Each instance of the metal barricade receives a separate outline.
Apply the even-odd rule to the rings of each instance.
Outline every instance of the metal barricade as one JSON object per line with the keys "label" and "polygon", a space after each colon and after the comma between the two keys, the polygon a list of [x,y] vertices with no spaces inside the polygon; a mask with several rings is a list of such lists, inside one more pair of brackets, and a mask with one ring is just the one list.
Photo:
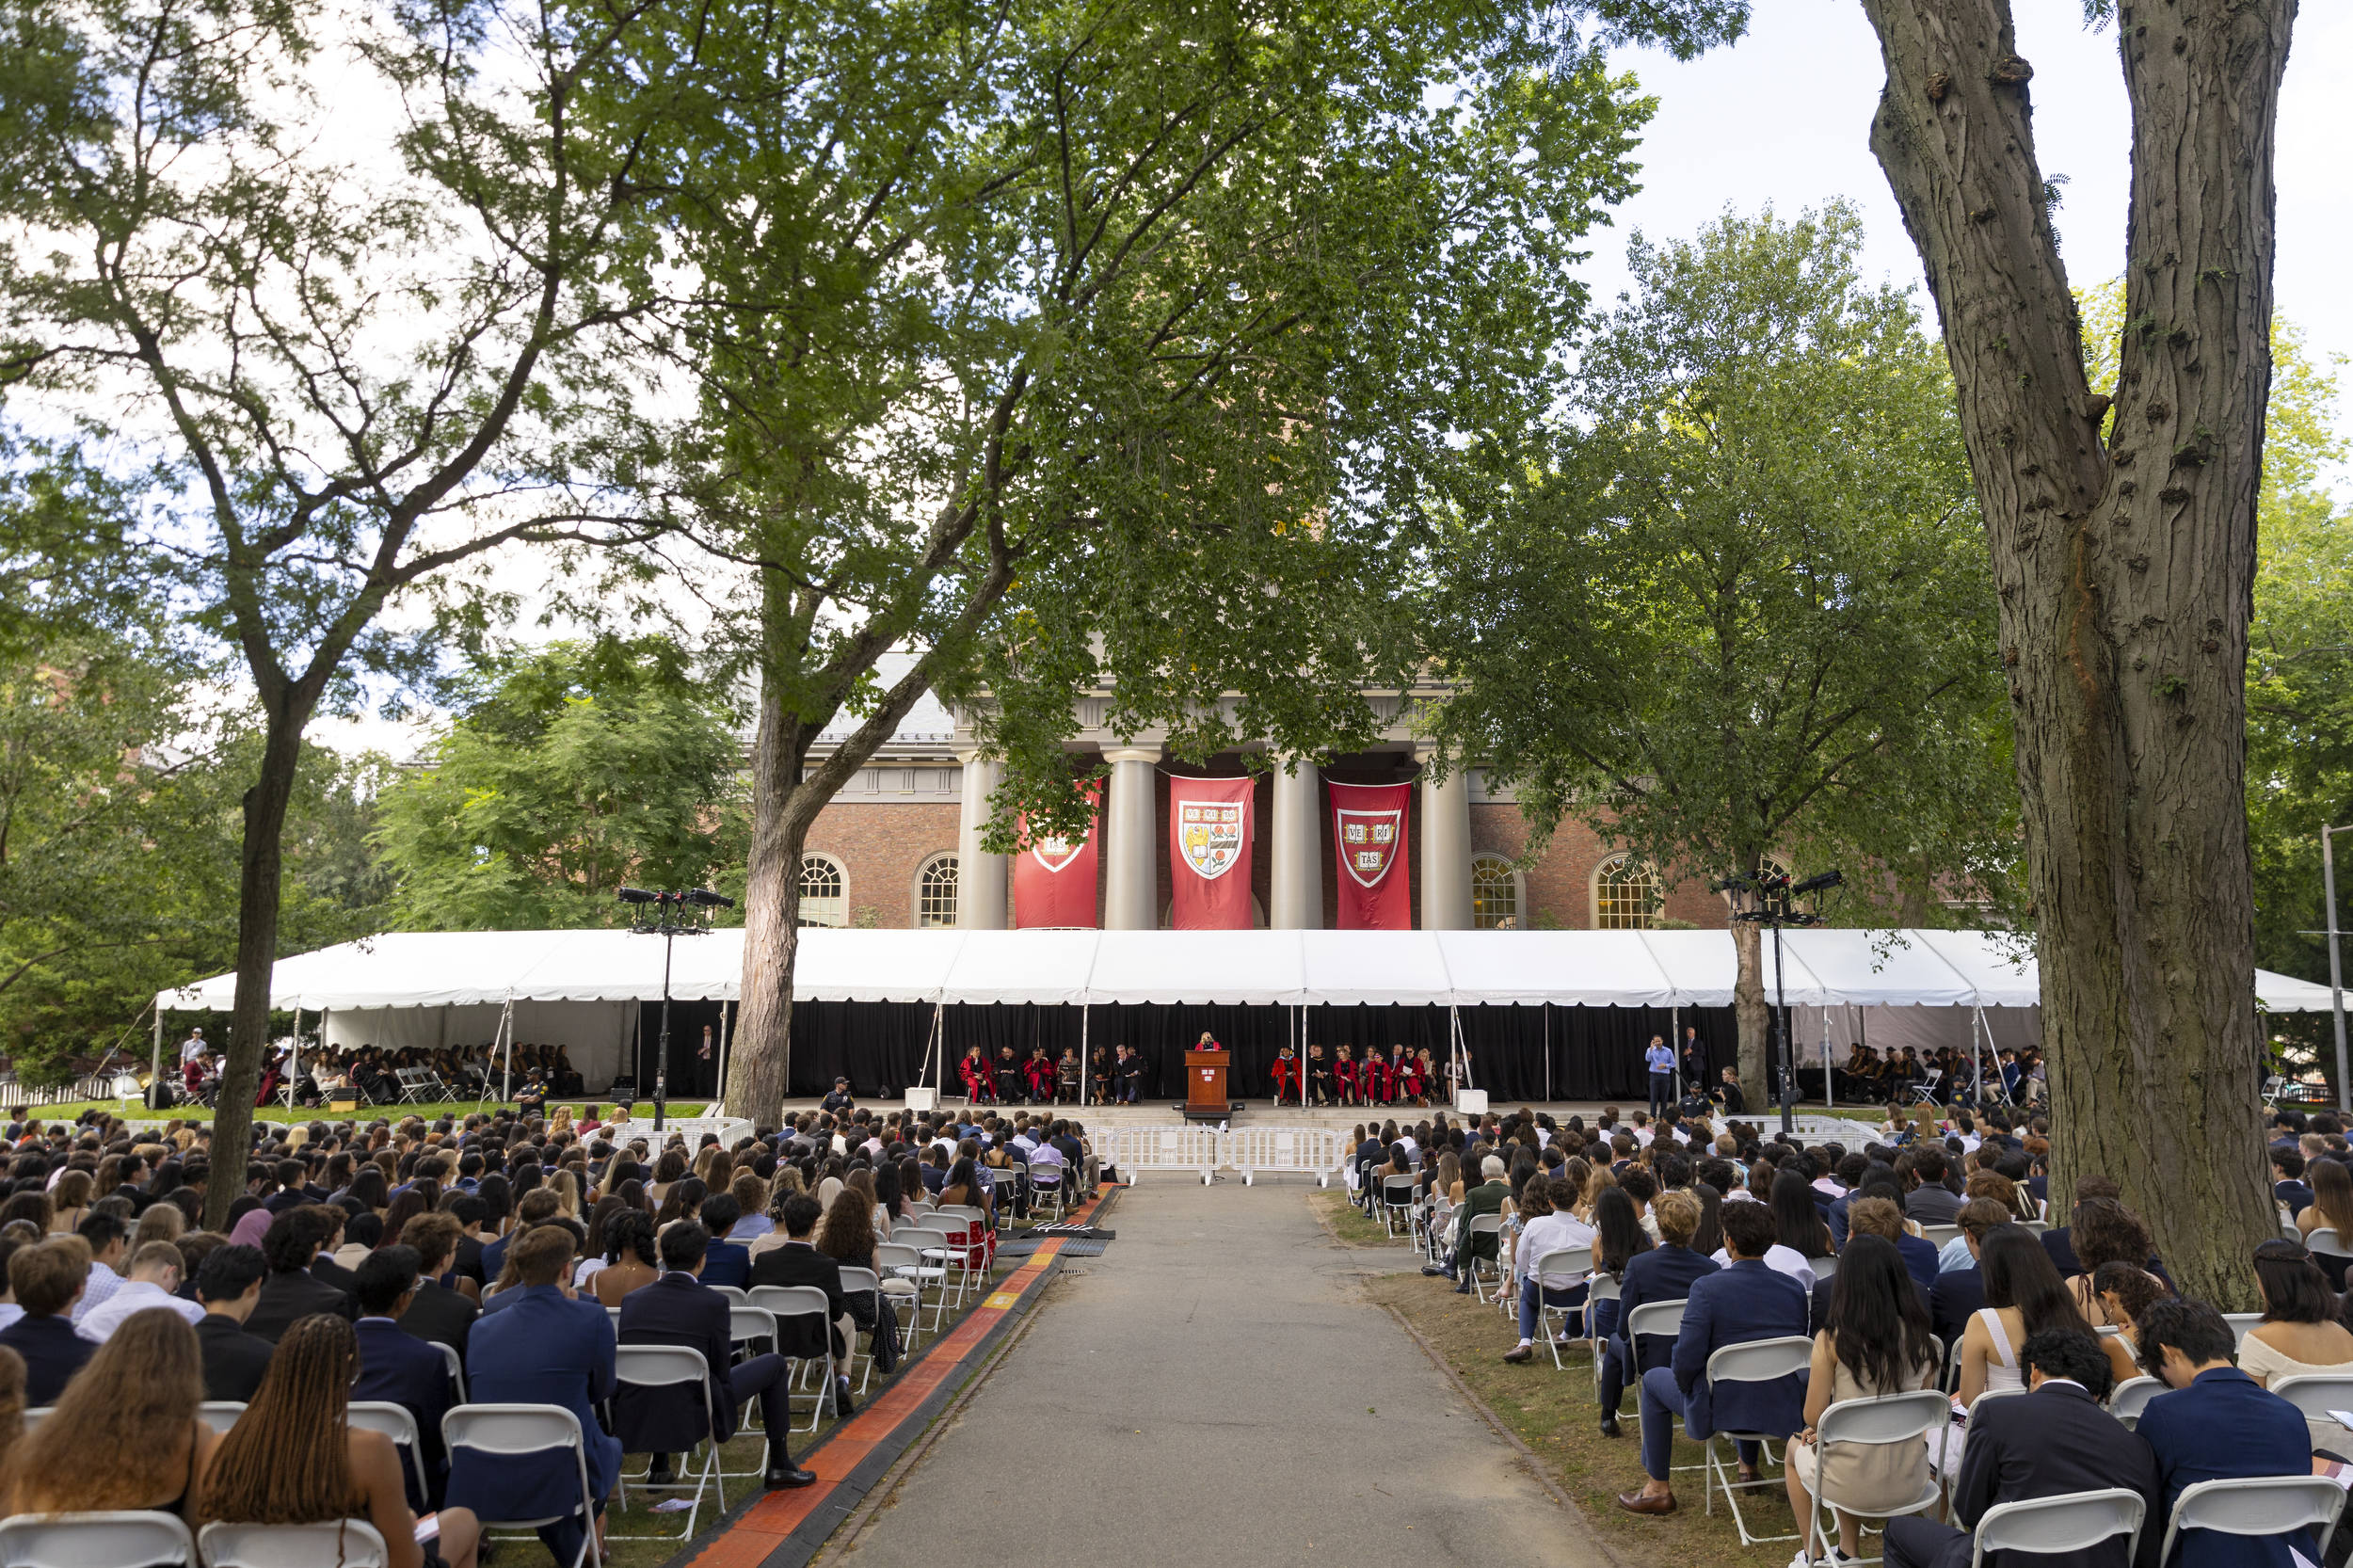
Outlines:
{"label": "metal barricade", "polygon": [[[1825,1114],[1797,1114],[1792,1117],[1793,1131],[1801,1142],[1810,1144],[1835,1142],[1851,1150],[1882,1138],[1881,1131],[1870,1125]],[[1764,1125],[1770,1126],[1769,1118]]]}
{"label": "metal barricade", "polygon": [[1109,1128],[1091,1134],[1100,1161],[1116,1169],[1124,1179],[1146,1170],[1190,1170],[1197,1172],[1206,1185],[1222,1162],[1221,1135],[1216,1128],[1185,1126],[1170,1128]]}
{"label": "metal barricade", "polygon": [[1315,1175],[1320,1186],[1328,1187],[1343,1164],[1342,1133],[1330,1129],[1246,1127],[1230,1130],[1224,1135],[1220,1165],[1241,1170],[1246,1184],[1253,1184],[1258,1172]]}

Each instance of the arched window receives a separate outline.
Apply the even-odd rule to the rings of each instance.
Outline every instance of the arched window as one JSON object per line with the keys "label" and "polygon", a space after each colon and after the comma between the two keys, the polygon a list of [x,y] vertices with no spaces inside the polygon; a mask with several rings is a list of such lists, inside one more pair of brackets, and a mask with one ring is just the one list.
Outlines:
{"label": "arched window", "polygon": [[1648,929],[1656,924],[1662,896],[1655,872],[1623,854],[1603,862],[1594,874],[1593,891],[1594,929]]}
{"label": "arched window", "polygon": [[841,864],[826,856],[813,853],[805,855],[802,861],[798,925],[805,927],[841,927],[847,925],[846,886]]}
{"label": "arched window", "polygon": [[935,855],[922,864],[916,880],[916,925],[920,928],[948,928],[956,925],[958,907],[958,859],[953,853]]}
{"label": "arched window", "polygon": [[1518,884],[1511,861],[1500,856],[1484,855],[1474,857],[1471,866],[1474,928],[1482,930],[1517,929],[1519,925]]}
{"label": "arched window", "polygon": [[1769,882],[1776,889],[1769,901],[1774,908],[1786,912],[1790,904],[1785,892],[1781,891],[1792,878],[1792,874],[1786,866],[1769,856],[1760,857],[1757,872],[1760,882]]}

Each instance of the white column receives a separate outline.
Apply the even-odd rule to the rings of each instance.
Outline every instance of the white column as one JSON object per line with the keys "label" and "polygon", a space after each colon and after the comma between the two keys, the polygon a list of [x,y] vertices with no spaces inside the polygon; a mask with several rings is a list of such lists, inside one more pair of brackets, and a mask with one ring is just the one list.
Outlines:
{"label": "white column", "polygon": [[1274,930],[1321,928],[1321,783],[1319,768],[1305,759],[1284,759],[1273,776],[1271,888],[1268,926]]}
{"label": "white column", "polygon": [[981,838],[990,815],[990,798],[1002,783],[1002,763],[972,751],[956,753],[962,771],[963,787],[958,841],[957,927],[968,930],[1001,930],[1007,926],[1008,857],[984,852]]}
{"label": "white column", "polygon": [[[1466,769],[1458,767],[1449,774],[1442,785],[1426,777],[1422,787],[1422,928],[1429,930],[1467,930],[1473,923],[1471,884],[1468,777]],[[1417,751],[1417,757],[1427,770],[1433,759],[1427,748]]]}
{"label": "white column", "polygon": [[1157,765],[1162,754],[1159,746],[1107,748],[1103,754],[1111,771],[1109,805],[1101,851],[1106,857],[1106,885],[1101,917],[1105,930],[1149,930],[1158,929],[1157,870]]}

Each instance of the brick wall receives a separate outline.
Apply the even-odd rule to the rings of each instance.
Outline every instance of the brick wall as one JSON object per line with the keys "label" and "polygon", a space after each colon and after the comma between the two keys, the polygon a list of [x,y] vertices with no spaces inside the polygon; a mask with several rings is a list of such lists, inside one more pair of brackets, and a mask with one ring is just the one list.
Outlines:
{"label": "brick wall", "polygon": [[914,884],[918,867],[934,854],[957,850],[960,808],[954,800],[940,803],[831,805],[822,810],[809,833],[807,849],[833,856],[845,870],[845,900],[850,924],[861,923],[870,909],[873,925],[899,930],[914,924]]}
{"label": "brick wall", "polygon": [[[1596,868],[1613,854],[1589,824],[1568,820],[1555,831],[1541,858],[1524,872],[1525,904],[1522,925],[1531,925],[1547,917],[1563,929],[1587,929],[1593,925],[1592,882]],[[1529,828],[1516,805],[1474,801],[1470,807],[1472,853],[1517,857],[1526,847]],[[1721,929],[1727,924],[1724,903],[1697,881],[1670,888],[1662,914],[1704,928]]]}

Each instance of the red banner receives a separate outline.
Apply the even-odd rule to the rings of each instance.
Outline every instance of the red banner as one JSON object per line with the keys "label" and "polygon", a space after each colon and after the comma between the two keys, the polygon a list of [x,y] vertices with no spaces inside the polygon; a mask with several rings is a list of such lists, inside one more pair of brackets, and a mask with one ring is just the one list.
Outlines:
{"label": "red banner", "polygon": [[1330,781],[1337,890],[1337,930],[1408,930],[1412,928],[1410,872],[1406,862],[1408,812],[1413,786],[1409,783],[1377,786],[1345,784]]}
{"label": "red banner", "polygon": [[1014,861],[1015,925],[1018,928],[1096,928],[1097,924],[1097,845],[1100,802],[1094,785],[1086,792],[1096,808],[1085,837],[1074,842],[1055,836],[1030,839],[1025,816],[1019,820],[1025,847]]}
{"label": "red banner", "polygon": [[1251,860],[1254,779],[1246,778],[1208,779],[1173,777],[1169,778],[1171,837],[1170,862],[1173,889],[1171,925],[1175,930],[1252,929]]}

